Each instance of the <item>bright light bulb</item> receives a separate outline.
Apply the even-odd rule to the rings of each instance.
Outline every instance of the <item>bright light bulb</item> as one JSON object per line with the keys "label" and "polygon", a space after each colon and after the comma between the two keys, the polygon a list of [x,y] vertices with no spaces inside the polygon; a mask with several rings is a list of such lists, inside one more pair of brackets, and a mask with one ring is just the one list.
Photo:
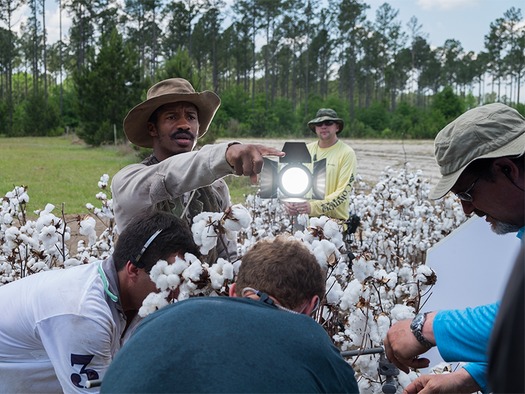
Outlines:
{"label": "bright light bulb", "polygon": [[296,196],[303,196],[308,190],[310,186],[310,177],[305,168],[304,167],[290,166],[286,168],[280,173],[281,179],[281,185],[285,192],[291,195]]}

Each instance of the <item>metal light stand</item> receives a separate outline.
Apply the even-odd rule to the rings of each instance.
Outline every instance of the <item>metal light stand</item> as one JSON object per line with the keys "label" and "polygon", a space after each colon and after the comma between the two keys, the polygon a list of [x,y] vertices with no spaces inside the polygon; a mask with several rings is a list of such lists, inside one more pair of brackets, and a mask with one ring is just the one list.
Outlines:
{"label": "metal light stand", "polygon": [[385,356],[383,347],[378,347],[374,348],[362,349],[350,351],[344,351],[340,353],[344,357],[351,357],[363,355],[376,354],[380,354],[378,369],[378,374],[384,376],[386,379],[382,387],[382,392],[386,394],[395,394],[397,390],[397,385],[393,377],[399,375],[399,369],[392,363]]}

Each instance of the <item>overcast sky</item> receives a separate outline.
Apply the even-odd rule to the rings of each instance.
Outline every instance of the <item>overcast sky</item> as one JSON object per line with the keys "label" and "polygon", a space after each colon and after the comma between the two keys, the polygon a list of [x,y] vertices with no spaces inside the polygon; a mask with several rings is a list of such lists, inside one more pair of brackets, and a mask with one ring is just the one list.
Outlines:
{"label": "overcast sky", "polygon": [[[401,22],[404,30],[408,32],[407,24],[411,17],[415,16],[422,27],[421,31],[427,34],[427,40],[435,47],[443,45],[446,39],[452,38],[460,41],[465,51],[481,52],[484,48],[484,37],[489,31],[490,25],[496,18],[503,17],[504,12],[512,7],[521,8],[523,15],[525,11],[525,1],[521,0],[389,0],[385,1],[399,12],[398,18]],[[59,14],[56,0],[46,0],[47,16],[48,43],[53,43],[59,39]],[[371,6],[368,12],[368,19],[374,21],[377,8],[386,0],[365,0],[365,3]],[[70,21],[66,14],[62,15],[63,23],[63,35],[67,35],[70,25]],[[16,20],[22,20],[20,11]]]}
{"label": "overcast sky", "polygon": [[[465,51],[479,52],[484,50],[484,37],[489,31],[491,22],[503,16],[506,11],[513,7],[521,9],[523,17],[525,10],[525,1],[521,0],[388,0],[387,2],[395,9],[400,11],[398,17],[407,31],[406,25],[412,16],[415,16],[422,27],[421,32],[428,34],[427,40],[435,47],[443,45],[447,39],[455,39],[460,41]],[[364,2],[371,6],[368,19],[374,20],[377,7],[386,2],[382,0],[368,0]]]}

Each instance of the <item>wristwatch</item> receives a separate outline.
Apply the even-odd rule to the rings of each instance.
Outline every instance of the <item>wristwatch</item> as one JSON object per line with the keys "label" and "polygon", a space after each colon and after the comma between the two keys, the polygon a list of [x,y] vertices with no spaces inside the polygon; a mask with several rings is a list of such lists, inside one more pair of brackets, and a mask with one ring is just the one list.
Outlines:
{"label": "wristwatch", "polygon": [[423,328],[426,318],[426,313],[419,313],[414,318],[411,323],[410,328],[412,332],[418,341],[428,349],[432,348],[434,345],[423,336],[422,332]]}

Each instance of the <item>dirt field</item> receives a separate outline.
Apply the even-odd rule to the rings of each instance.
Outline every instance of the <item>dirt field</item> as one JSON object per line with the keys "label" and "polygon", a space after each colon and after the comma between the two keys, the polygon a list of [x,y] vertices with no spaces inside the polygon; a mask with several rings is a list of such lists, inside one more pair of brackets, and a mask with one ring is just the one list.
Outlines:
{"label": "dirt field", "polygon": [[[386,167],[401,168],[406,164],[409,168],[414,170],[421,169],[432,185],[436,183],[440,176],[438,167],[434,159],[434,153],[433,140],[408,140],[404,141],[396,140],[366,140],[344,139],[343,141],[350,145],[354,150],[357,156],[358,164],[358,174],[362,176],[365,182],[372,184],[376,182]],[[247,139],[239,139],[240,142],[247,143],[259,143],[282,149],[285,140]],[[288,141],[302,141],[307,142],[314,141],[314,139],[307,140],[287,140]],[[224,140],[219,140],[216,142],[221,142]]]}

